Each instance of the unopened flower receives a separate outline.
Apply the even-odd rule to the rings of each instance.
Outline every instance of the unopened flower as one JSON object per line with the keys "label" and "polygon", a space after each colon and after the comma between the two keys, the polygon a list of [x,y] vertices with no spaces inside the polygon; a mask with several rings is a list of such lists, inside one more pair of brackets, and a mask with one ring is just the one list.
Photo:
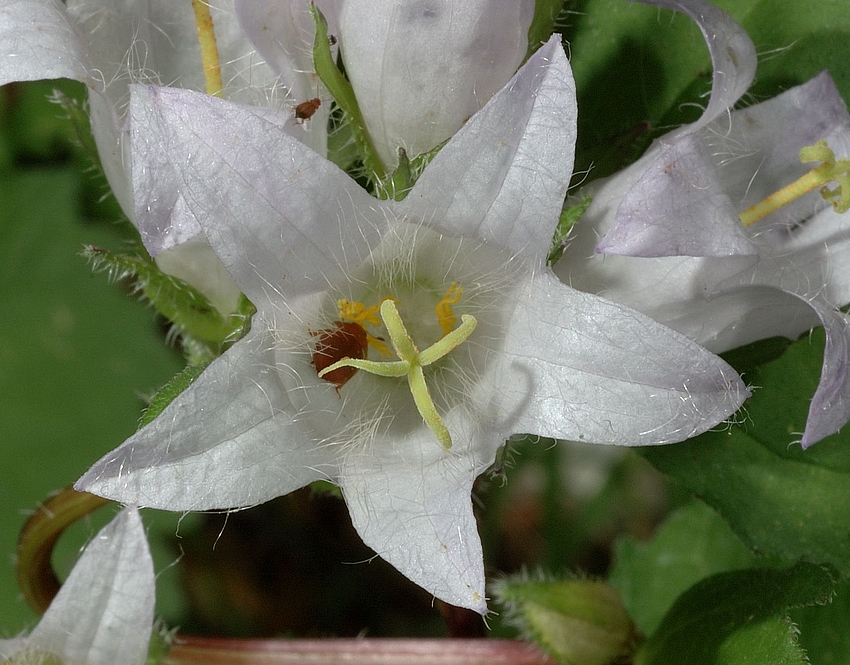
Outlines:
{"label": "unopened flower", "polygon": [[[158,2],[151,0],[69,0],[64,4],[51,0],[15,0],[0,7],[0,85],[10,82],[64,77],[81,81],[88,87],[91,126],[103,169],[117,200],[131,221],[136,222],[127,149],[129,84],[147,83],[212,92],[206,70],[218,68],[218,95],[263,109],[287,109],[291,117],[282,129],[324,153],[327,139],[324,111],[310,125],[298,121],[293,111],[297,103],[316,95],[318,80],[309,64],[313,33],[303,28],[310,19],[307,0],[275,2],[274,12],[254,0],[225,0],[210,6],[197,0],[213,21],[204,34],[209,44],[199,43],[199,24],[190,1]],[[184,201],[177,199],[170,210],[160,208],[163,216],[142,231],[142,240],[165,272],[188,281],[205,295],[225,314],[236,310],[241,293],[204,242]],[[286,42],[286,47],[267,62],[259,53],[265,53],[264,44],[273,39]],[[202,55],[202,46],[212,50],[209,58]],[[249,28],[243,31],[236,14]],[[196,238],[186,249],[179,245]],[[248,38],[256,38],[257,49]]]}
{"label": "unopened flower", "polygon": [[153,626],[155,581],[153,565],[140,516],[136,508],[125,508],[114,520],[100,531],[85,549],[67,579],[33,631],[27,636],[0,641],[0,660],[12,664],[60,663],[66,665],[141,665],[146,662],[150,637]]}
{"label": "unopened flower", "polygon": [[382,161],[391,168],[397,164],[399,147],[412,157],[429,151],[450,137],[512,77],[526,55],[529,29],[535,9],[535,0],[454,0],[437,2],[417,0],[343,0],[340,12],[340,47],[345,66],[371,137]]}
{"label": "unopened flower", "polygon": [[[770,336],[782,335],[793,339],[820,322],[826,327],[827,341],[821,383],[813,400],[801,442],[804,448],[838,430],[850,416],[850,380],[845,371],[850,345],[848,318],[835,308],[850,303],[850,222],[816,191],[800,196],[750,225],[746,210],[787,186],[813,167],[800,162],[800,151],[824,139],[837,158],[850,157],[850,116],[827,72],[810,81],[768,101],[743,110],[728,111],[738,96],[723,94],[723,104],[717,105],[715,93],[700,121],[659,138],[643,158],[625,170],[587,188],[593,201],[577,226],[575,236],[555,270],[567,284],[637,308],[718,353]],[[728,70],[716,42],[718,35],[729,35],[712,15],[701,15],[701,29],[709,38],[715,69]],[[755,63],[754,49],[738,49],[734,59],[746,73],[745,57]],[[747,74],[729,86],[740,94],[752,78]]]}
{"label": "unopened flower", "polygon": [[323,478],[340,485],[355,526],[365,543],[409,578],[447,602],[485,612],[483,557],[469,497],[474,479],[493,463],[497,449],[514,433],[616,445],[648,445],[680,441],[708,429],[732,414],[748,394],[738,376],[721,360],[675,332],[630,309],[562,285],[544,264],[572,168],[576,123],[574,83],[557,35],[445,145],[402,202],[375,200],[334,165],[276,129],[274,118],[246,107],[185,91],[135,87],[133,98],[134,158],[157,167],[134,170],[148,178],[137,187],[156,192],[156,178],[179,181],[211,244],[257,309],[250,333],[219,358],[155,420],[91,468],[77,485],[93,493],[172,510],[222,509],[255,505]]}

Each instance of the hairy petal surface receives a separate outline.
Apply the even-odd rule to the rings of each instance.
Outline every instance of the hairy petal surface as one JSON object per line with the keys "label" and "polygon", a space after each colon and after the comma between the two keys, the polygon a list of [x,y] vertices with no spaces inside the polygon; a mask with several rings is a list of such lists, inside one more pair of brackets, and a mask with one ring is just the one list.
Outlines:
{"label": "hairy petal surface", "polygon": [[0,52],[3,56],[0,60],[0,85],[15,81],[25,81],[52,78],[67,78],[91,83],[89,58],[81,42],[80,35],[67,19],[63,5],[59,0],[6,0],[0,7]]}
{"label": "hairy petal surface", "polygon": [[[850,219],[838,213],[814,191],[781,208],[744,231],[758,254],[693,257],[697,253],[681,246],[669,256],[646,258],[593,253],[597,236],[612,237],[627,201],[642,200],[643,209],[632,208],[633,219],[653,220],[665,215],[674,227],[684,219],[683,230],[695,230],[692,238],[701,238],[704,228],[715,228],[718,213],[735,220],[735,234],[742,232],[738,213],[797,178],[814,166],[799,163],[798,152],[803,147],[825,138],[839,159],[850,155],[850,114],[826,72],[762,104],[738,111],[676,142],[674,146],[693,146],[690,156],[698,162],[688,173],[708,174],[703,189],[682,187],[678,199],[687,214],[680,217],[663,207],[676,197],[646,197],[640,188],[659,173],[653,152],[619,174],[595,185],[594,199],[577,228],[578,232],[555,270],[571,286],[632,306],[717,352],[780,334],[792,339],[821,322],[826,326],[830,359],[825,359],[823,380],[827,386],[819,395],[834,395],[834,399],[823,398],[828,407],[811,409],[803,441],[808,445],[837,429],[843,408],[833,402],[843,399],[834,387],[843,383],[839,354],[846,350],[843,318],[833,310],[850,302],[850,277],[843,268],[850,259]],[[725,199],[704,200],[704,190],[719,191]]]}
{"label": "hairy petal surface", "polygon": [[507,2],[500,0],[344,0],[341,8],[339,34],[343,59],[367,126],[382,160],[391,167],[397,163],[399,146],[411,157],[427,152],[452,135],[508,81],[522,61],[527,49],[527,33],[534,11],[534,0]]}
{"label": "hairy petal surface", "polygon": [[385,448],[355,452],[344,459],[339,482],[344,494],[354,525],[364,542],[406,576],[448,603],[486,614],[482,549],[472,508],[471,495],[473,481],[493,460],[492,452],[486,460],[476,459],[476,452],[463,444],[472,438],[462,430],[467,424],[460,420],[449,419],[459,445],[448,454],[437,445],[432,432],[423,427],[413,435],[397,442],[390,451]]}
{"label": "hairy petal surface", "polygon": [[52,654],[68,665],[142,665],[147,661],[148,644],[153,626],[155,582],[153,564],[138,511],[134,508],[125,508],[114,520],[100,531],[86,548],[66,581],[30,636],[12,641],[0,641],[0,657],[10,658],[18,651],[28,649],[41,653]]}
{"label": "hairy petal surface", "polygon": [[185,90],[134,86],[132,148],[140,227],[151,229],[165,216],[160,208],[188,210],[187,225],[204,218],[204,233],[244,293],[261,309],[284,292],[289,296],[325,289],[329,280],[339,279],[368,255],[370,244],[385,223],[385,217],[371,207],[375,201],[338,168],[279,129],[288,119],[285,113],[269,111],[259,114],[256,109]]}
{"label": "hairy petal surface", "polygon": [[297,489],[315,480],[327,477],[328,463],[325,453],[310,443],[288,410],[289,401],[275,365],[273,342],[267,332],[254,331],[212,363],[198,379],[169,405],[158,418],[101,459],[76,484],[76,488],[123,502],[171,510],[207,510],[255,505]]}
{"label": "hairy petal surface", "polygon": [[557,279],[544,273],[532,280],[518,302],[504,350],[507,363],[497,390],[503,397],[503,411],[518,414],[513,424],[514,430],[553,438],[621,445],[654,445],[684,440],[710,428],[735,412],[749,395],[740,378],[725,362],[681,335],[625,307],[564,286]]}
{"label": "hairy petal surface", "polygon": [[403,211],[449,233],[480,237],[485,240],[538,260],[548,251],[553,230],[552,220],[558,218],[567,183],[563,174],[572,173],[577,113],[574,80],[557,34],[538,50],[503,89],[452,138],[452,150],[443,150],[436,156],[402,204]]}
{"label": "hairy petal surface", "polygon": [[723,256],[734,254],[754,254],[755,250],[741,229],[731,202],[716,178],[707,155],[700,154],[699,140],[692,137],[716,120],[719,130],[728,111],[752,83],[757,63],[755,49],[745,31],[727,14],[704,0],[637,0],[643,3],[668,8],[685,13],[697,23],[708,45],[713,67],[713,81],[710,101],[700,119],[658,139],[640,162],[638,179],[622,197],[615,224],[601,240],[597,248],[601,253],[649,257],[678,255]]}

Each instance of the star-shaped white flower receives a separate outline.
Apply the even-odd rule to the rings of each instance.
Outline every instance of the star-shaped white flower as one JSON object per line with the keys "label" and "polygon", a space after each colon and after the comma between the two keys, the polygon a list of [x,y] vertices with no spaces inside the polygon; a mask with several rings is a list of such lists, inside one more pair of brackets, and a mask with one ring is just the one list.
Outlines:
{"label": "star-shaped white flower", "polygon": [[[340,485],[355,525],[363,541],[412,580],[447,602],[485,612],[483,560],[470,499],[473,480],[493,462],[497,450],[513,433],[618,445],[651,445],[683,440],[716,425],[735,411],[748,394],[738,376],[723,361],[677,333],[625,307],[562,285],[544,264],[571,172],[576,128],[575,84],[557,35],[446,144],[402,202],[375,200],[339,169],[279,130],[284,119],[188,91],[136,87],[131,104],[134,160],[149,167],[135,168],[137,192],[160,193],[178,185],[234,279],[257,307],[251,332],[217,360],[153,422],[93,466],[77,486],[101,495],[172,510],[222,509],[259,504],[321,478]],[[156,217],[156,196],[140,201]]]}
{"label": "star-shaped white flower", "polygon": [[751,82],[756,52],[738,39],[738,49],[731,51],[718,41],[736,33],[725,24],[731,19],[715,8],[705,15],[693,10],[702,1],[668,3],[690,8],[709,42],[715,69],[729,73],[727,61],[731,52],[741,72],[717,97],[716,91],[700,121],[659,138],[638,162],[608,179],[592,184],[584,193],[594,198],[575,230],[575,236],[555,270],[568,285],[629,305],[680,331],[716,353],[779,334],[794,339],[820,322],[826,327],[827,339],[821,383],[814,397],[801,441],[804,448],[837,431],[850,417],[850,379],[845,370],[850,350],[850,320],[835,307],[850,303],[850,218],[837,212],[814,190],[745,229],[739,214],[797,179],[814,166],[800,163],[799,150],[825,139],[838,158],[850,157],[850,115],[827,72],[771,100],[739,111],[728,110]]}
{"label": "star-shaped white flower", "polygon": [[142,665],[146,662],[150,637],[153,626],[155,581],[153,565],[140,516],[136,508],[126,508],[101,530],[87,546],[67,579],[33,631],[27,636],[0,641],[0,660],[24,663],[59,662],[65,665]]}

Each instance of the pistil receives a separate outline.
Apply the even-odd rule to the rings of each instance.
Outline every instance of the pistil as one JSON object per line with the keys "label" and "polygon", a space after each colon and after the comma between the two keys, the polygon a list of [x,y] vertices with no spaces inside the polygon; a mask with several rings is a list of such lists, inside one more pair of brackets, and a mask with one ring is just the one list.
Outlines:
{"label": "pistil", "polygon": [[419,413],[445,450],[451,450],[452,440],[449,431],[438,412],[429,391],[424,375],[423,368],[442,358],[455,349],[471,335],[477,324],[477,320],[471,315],[462,315],[460,325],[446,334],[439,340],[420,353],[400,316],[394,300],[388,297],[381,303],[380,314],[399,361],[371,361],[366,359],[344,358],[317,373],[320,378],[333,371],[345,367],[360,369],[384,377],[407,377],[408,385]]}
{"label": "pistil", "polygon": [[[819,187],[823,198],[832,202],[834,210],[839,213],[846,212],[850,207],[850,159],[836,160],[834,153],[827,145],[826,141],[822,140],[813,145],[802,148],[799,153],[801,162],[806,163],[820,161],[821,165],[806,173],[802,177],[779,190],[741,213],[738,217],[744,226],[748,227],[788,203]],[[826,185],[830,182],[836,182],[838,186],[830,190]]]}

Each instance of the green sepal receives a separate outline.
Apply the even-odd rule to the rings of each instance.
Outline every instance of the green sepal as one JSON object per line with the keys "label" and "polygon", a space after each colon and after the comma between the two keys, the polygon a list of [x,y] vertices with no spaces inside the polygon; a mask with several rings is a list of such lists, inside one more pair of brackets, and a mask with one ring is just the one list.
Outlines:
{"label": "green sepal", "polygon": [[547,42],[555,30],[560,15],[565,4],[565,0],[536,0],[534,16],[528,31],[528,47],[525,59],[526,60],[543,44]]}
{"label": "green sepal", "polygon": [[161,622],[157,621],[154,626],[149,644],[148,656],[145,665],[159,665],[165,658],[172,644],[177,633],[177,629],[168,629]]}
{"label": "green sepal", "polygon": [[316,24],[316,28],[313,52],[314,65],[316,73],[345,115],[345,121],[359,150],[363,166],[369,179],[375,182],[383,180],[386,176],[386,169],[373,145],[351,84],[339,69],[334,60],[328,35],[328,26],[326,20],[315,4],[310,4],[310,12]]}
{"label": "green sepal", "polygon": [[547,258],[547,265],[552,266],[562,257],[567,245],[567,238],[571,230],[575,224],[588,208],[592,201],[592,196],[586,196],[577,204],[564,208],[561,213],[559,219],[553,238],[549,254]]}
{"label": "green sepal", "polygon": [[578,579],[553,581],[520,579],[515,578],[500,581],[494,589],[495,595],[506,607],[510,621],[518,625],[527,638],[535,642],[563,665],[610,665],[627,661],[628,657],[634,650],[636,635],[635,628],[615,589],[604,582]]}
{"label": "green sepal", "polygon": [[188,365],[180,372],[173,377],[153,395],[139,422],[139,428],[143,427],[153,421],[174,399],[191,385],[206,368],[209,362],[192,365]]}
{"label": "green sepal", "polygon": [[751,569],[720,573],[701,581],[679,597],[658,628],[636,653],[635,665],[665,665],[672,663],[711,665],[718,663],[769,663],[778,665],[805,664],[805,655],[796,643],[795,631],[788,618],[789,609],[822,604],[829,602],[836,584],[831,569],[802,561],[789,569]]}
{"label": "green sepal", "polygon": [[135,278],[134,288],[148,299],[157,311],[176,325],[180,331],[209,345],[220,346],[235,338],[246,326],[246,313],[251,307],[244,306],[237,312],[226,317],[219,312],[203,294],[182,280],[165,274],[159,270],[155,263],[145,258],[115,253],[98,247],[86,246],[81,254],[91,261],[95,270],[106,270],[113,279]]}
{"label": "green sepal", "polygon": [[376,185],[376,197],[383,200],[389,199],[400,201],[405,198],[426,167],[446,144],[449,139],[448,138],[430,151],[416,156],[411,160],[403,148],[399,148],[399,163],[395,171],[387,178]]}

